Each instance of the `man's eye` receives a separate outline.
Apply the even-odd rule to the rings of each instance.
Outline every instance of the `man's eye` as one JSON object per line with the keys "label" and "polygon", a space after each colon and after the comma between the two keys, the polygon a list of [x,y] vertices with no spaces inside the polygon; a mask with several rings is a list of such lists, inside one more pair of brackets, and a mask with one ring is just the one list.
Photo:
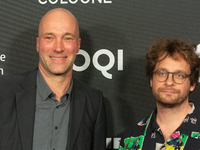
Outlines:
{"label": "man's eye", "polygon": [[158,71],[157,74],[160,76],[166,76],[166,72],[162,71]]}
{"label": "man's eye", "polygon": [[45,37],[45,39],[52,39],[52,37]]}
{"label": "man's eye", "polygon": [[73,38],[69,37],[64,38],[67,40],[71,40]]}
{"label": "man's eye", "polygon": [[175,77],[180,78],[185,78],[185,75],[181,73],[179,73],[175,75],[177,76]]}
{"label": "man's eye", "polygon": [[164,73],[159,73],[163,76],[166,74]]}
{"label": "man's eye", "polygon": [[158,74],[161,76],[165,76],[165,73],[161,72]]}
{"label": "man's eye", "polygon": [[73,36],[69,35],[63,37],[65,38],[63,39],[68,40],[72,40],[73,38]]}

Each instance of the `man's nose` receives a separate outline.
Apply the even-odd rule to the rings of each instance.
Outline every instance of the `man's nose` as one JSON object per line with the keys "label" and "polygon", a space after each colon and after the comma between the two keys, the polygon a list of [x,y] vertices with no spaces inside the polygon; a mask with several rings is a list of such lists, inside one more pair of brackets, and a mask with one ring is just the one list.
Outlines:
{"label": "man's nose", "polygon": [[63,44],[62,40],[56,40],[54,44],[54,51],[59,52],[65,51],[64,50]]}
{"label": "man's nose", "polygon": [[173,74],[168,74],[168,77],[166,81],[165,81],[167,85],[171,85],[175,83],[173,78]]}

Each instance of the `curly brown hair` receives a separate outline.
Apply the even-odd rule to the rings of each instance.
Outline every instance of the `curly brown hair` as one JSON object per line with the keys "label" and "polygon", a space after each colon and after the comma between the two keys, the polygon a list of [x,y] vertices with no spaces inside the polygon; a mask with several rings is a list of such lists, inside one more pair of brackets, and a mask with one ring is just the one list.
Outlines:
{"label": "curly brown hair", "polygon": [[[192,86],[194,83],[198,84],[199,73],[200,67],[200,59],[198,55],[196,53],[196,45],[189,42],[189,41],[174,39],[164,39],[159,37],[154,43],[154,44],[147,49],[146,60],[146,74],[148,78],[152,79],[153,75],[153,72],[158,61],[162,61],[164,59],[168,56],[170,56],[174,59],[177,60],[179,56],[180,56],[186,60],[186,61],[190,66],[190,73],[191,71],[190,82]],[[160,56],[161,56],[164,55],[164,57],[160,60],[158,60]]]}

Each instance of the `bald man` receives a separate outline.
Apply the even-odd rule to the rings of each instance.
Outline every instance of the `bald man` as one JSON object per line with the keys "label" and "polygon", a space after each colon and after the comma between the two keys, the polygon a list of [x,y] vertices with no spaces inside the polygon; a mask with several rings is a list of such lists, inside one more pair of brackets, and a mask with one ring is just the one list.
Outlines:
{"label": "bald man", "polygon": [[3,91],[0,95],[0,149],[3,150],[105,150],[106,128],[105,111],[102,93],[73,78],[72,76],[73,64],[80,47],[81,40],[79,36],[79,30],[78,23],[74,15],[67,10],[62,8],[56,8],[46,13],[42,18],[39,25],[38,36],[36,40],[36,48],[39,55],[39,61],[38,68],[18,76],[5,76],[0,79],[1,86],[0,87],[1,91]]}

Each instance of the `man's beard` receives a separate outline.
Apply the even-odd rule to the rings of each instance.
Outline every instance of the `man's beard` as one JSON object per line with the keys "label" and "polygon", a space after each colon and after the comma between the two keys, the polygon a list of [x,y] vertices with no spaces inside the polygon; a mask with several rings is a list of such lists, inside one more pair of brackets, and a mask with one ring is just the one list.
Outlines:
{"label": "man's beard", "polygon": [[[185,103],[185,99],[186,101],[189,94],[189,91],[185,93],[184,92],[181,96],[181,91],[179,90],[174,89],[170,87],[165,87],[167,88],[158,88],[157,91],[154,91],[152,88],[152,92],[155,98],[157,103],[162,106],[166,108],[172,108],[178,106],[180,106],[184,101]],[[170,95],[165,94],[164,98],[162,94],[162,97],[160,93],[163,91],[165,91],[166,90],[171,91],[175,93],[176,94]]]}

